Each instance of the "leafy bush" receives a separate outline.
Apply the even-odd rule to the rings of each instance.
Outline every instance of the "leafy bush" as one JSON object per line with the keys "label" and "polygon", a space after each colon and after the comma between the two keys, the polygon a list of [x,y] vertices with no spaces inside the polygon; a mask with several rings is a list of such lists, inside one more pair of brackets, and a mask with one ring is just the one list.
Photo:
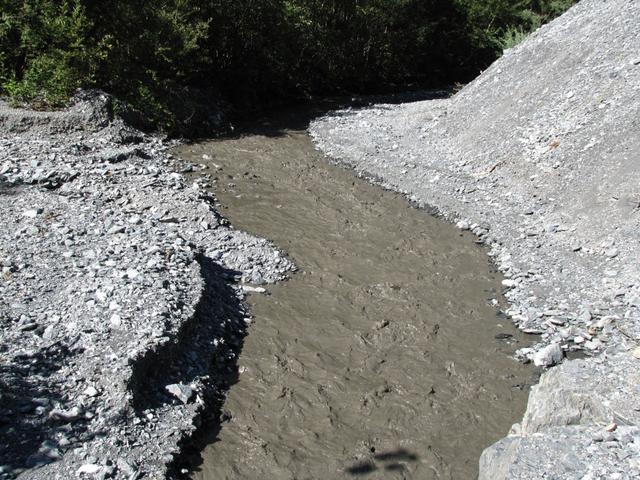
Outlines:
{"label": "leafy bush", "polygon": [[61,106],[75,89],[93,82],[92,68],[95,63],[95,50],[91,48],[90,35],[91,23],[80,0],[74,0],[58,2],[47,0],[26,0],[22,2],[0,0],[1,13],[0,22],[0,39],[2,48],[0,50],[2,88],[16,100],[29,101],[43,107]]}
{"label": "leafy bush", "polygon": [[43,107],[61,106],[76,87],[99,87],[128,101],[151,116],[159,126],[169,129],[185,124],[178,111],[190,99],[209,99],[217,94],[241,110],[321,93],[379,91],[414,82],[425,87],[448,85],[469,80],[507,48],[522,39],[527,33],[567,9],[574,0],[206,0],[198,3],[185,0],[163,0],[157,3],[146,0],[0,0],[0,89],[17,100],[34,102]]}
{"label": "leafy bush", "polygon": [[521,27],[511,27],[501,36],[499,43],[503,50],[509,49],[519,44],[528,36],[528,32],[524,31]]}

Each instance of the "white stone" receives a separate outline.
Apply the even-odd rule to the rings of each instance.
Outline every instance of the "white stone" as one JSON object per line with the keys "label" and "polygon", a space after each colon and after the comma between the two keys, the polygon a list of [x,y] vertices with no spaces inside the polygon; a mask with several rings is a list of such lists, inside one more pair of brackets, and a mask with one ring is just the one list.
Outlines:
{"label": "white stone", "polygon": [[95,475],[101,472],[102,472],[103,467],[99,465],[95,464],[85,464],[78,468],[77,473],[79,475],[84,474],[91,475]]}
{"label": "white stone", "polygon": [[110,324],[115,327],[120,327],[122,324],[122,320],[120,316],[120,315],[115,314],[111,316],[110,320]]}
{"label": "white stone", "polygon": [[90,386],[86,388],[83,393],[87,396],[90,397],[95,397],[98,395],[98,391],[95,387],[91,386]]}
{"label": "white stone", "polygon": [[265,293],[267,289],[260,287],[254,287],[246,285],[243,285],[242,288],[243,291],[249,293]]}
{"label": "white stone", "polygon": [[535,353],[533,356],[533,361],[536,366],[548,367],[558,363],[562,361],[563,355],[563,351],[558,343],[555,343],[543,348]]}
{"label": "white stone", "polygon": [[23,216],[27,217],[28,218],[34,218],[40,213],[39,210],[34,209],[30,209],[23,212]]}

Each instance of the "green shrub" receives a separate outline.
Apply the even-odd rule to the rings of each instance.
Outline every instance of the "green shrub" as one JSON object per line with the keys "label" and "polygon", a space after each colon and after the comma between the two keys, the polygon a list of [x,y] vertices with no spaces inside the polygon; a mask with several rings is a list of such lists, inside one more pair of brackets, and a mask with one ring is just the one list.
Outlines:
{"label": "green shrub", "polygon": [[273,104],[288,99],[345,91],[366,93],[375,92],[414,82],[424,87],[441,86],[468,81],[501,54],[502,50],[520,41],[527,33],[567,9],[573,0],[207,0],[198,3],[185,0],[114,0],[106,3],[95,0],[0,0],[0,90],[17,100],[31,102],[43,107],[61,106],[76,87],[98,87],[108,91],[139,108],[165,128],[174,128],[184,122],[179,117],[181,98],[212,99],[214,92],[240,109]]}
{"label": "green shrub", "polygon": [[528,36],[528,32],[524,31],[521,27],[510,27],[502,36],[499,41],[501,46],[503,50],[506,50],[512,48],[520,43]]}
{"label": "green shrub", "polygon": [[46,108],[63,106],[73,91],[85,83],[80,75],[69,65],[62,53],[41,55],[32,60],[24,73],[23,78],[19,81],[12,79],[5,82],[4,87],[9,95],[15,100],[29,102],[37,108]]}

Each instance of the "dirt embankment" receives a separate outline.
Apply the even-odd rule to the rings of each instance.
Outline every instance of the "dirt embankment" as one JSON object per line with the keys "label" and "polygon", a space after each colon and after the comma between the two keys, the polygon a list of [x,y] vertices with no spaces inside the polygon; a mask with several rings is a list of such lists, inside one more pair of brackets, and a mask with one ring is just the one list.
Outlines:
{"label": "dirt embankment", "polygon": [[541,366],[553,366],[569,351],[582,350],[594,358],[569,362],[548,372],[532,393],[523,424],[515,426],[510,436],[486,452],[481,463],[481,478],[540,478],[541,468],[556,478],[636,478],[640,473],[638,415],[638,361],[633,354],[640,336],[640,189],[640,3],[627,0],[584,0],[566,14],[535,33],[451,99],[341,111],[315,121],[310,130],[321,150],[386,186],[402,192],[419,203],[433,207],[464,229],[470,229],[492,248],[493,257],[507,278],[503,283],[512,306],[508,313],[523,331],[542,334],[542,341],[535,349],[523,349],[518,355]]}

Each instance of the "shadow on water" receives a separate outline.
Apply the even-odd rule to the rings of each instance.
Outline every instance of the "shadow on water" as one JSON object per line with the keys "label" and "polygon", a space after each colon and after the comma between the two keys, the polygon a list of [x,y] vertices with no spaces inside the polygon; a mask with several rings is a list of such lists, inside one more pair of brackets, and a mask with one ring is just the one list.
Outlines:
{"label": "shadow on water", "polygon": [[400,448],[396,450],[385,452],[373,455],[373,460],[359,462],[345,469],[345,473],[354,476],[364,476],[382,470],[389,472],[401,472],[406,470],[406,463],[415,462],[420,458],[415,454],[410,452],[405,449]]}

